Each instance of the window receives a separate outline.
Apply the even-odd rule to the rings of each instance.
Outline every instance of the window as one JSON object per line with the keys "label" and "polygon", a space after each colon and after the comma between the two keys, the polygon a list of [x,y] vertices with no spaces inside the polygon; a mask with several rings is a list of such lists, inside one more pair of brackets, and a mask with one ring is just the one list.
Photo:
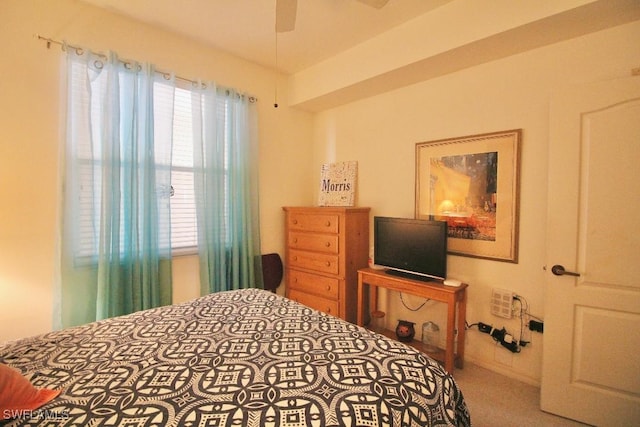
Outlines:
{"label": "window", "polygon": [[[118,202],[120,215],[110,213],[107,226],[117,232],[107,234],[109,251],[119,245],[121,254],[127,238],[135,228],[150,226],[136,223],[135,215],[141,216],[141,207],[127,204],[131,197],[143,197],[141,206],[153,206],[145,199],[155,184],[158,210],[166,210],[166,214],[159,214],[156,221],[159,245],[175,254],[196,253],[199,243],[198,226],[213,230],[220,247],[226,247],[245,236],[240,230],[244,215],[241,210],[248,201],[247,187],[253,167],[246,166],[253,161],[251,154],[253,113],[245,106],[252,101],[231,89],[216,87],[194,87],[192,82],[167,80],[159,73],[146,84],[131,77],[130,64],[124,63],[126,69],[109,74],[103,70],[103,56],[97,56],[71,63],[69,88],[70,112],[68,149],[67,192],[75,196],[65,210],[73,213],[70,221],[75,259],[95,260],[100,251],[101,219],[104,212],[111,212]],[[153,90],[153,122],[146,119],[152,116],[139,108],[147,97],[146,90]],[[144,151],[153,150],[151,160],[143,160],[146,156],[129,146],[146,147],[133,141],[148,141],[150,134],[153,141]],[[153,180],[150,187],[132,188],[129,176],[136,178],[136,182]],[[140,176],[149,162],[155,165],[148,175]],[[197,209],[210,213],[206,218],[197,218]],[[139,102],[129,100],[132,92],[141,97]],[[118,192],[129,195],[127,199],[119,199]],[[153,128],[153,136],[146,129],[150,124]],[[232,176],[230,168],[238,169]],[[242,213],[230,214],[231,209]]]}
{"label": "window", "polygon": [[198,242],[194,182],[193,124],[191,102],[191,91],[185,88],[175,87],[173,131],[171,176],[172,194],[170,201],[171,211],[171,247],[177,253],[194,252]]}
{"label": "window", "polygon": [[[196,209],[194,185],[194,152],[192,102],[192,92],[187,84],[177,87],[159,81],[154,82],[154,140],[157,140],[156,150],[161,150],[164,145],[171,147],[171,164],[160,164],[162,160],[157,160],[157,166],[171,173],[171,187],[159,189],[162,197],[169,197],[171,215],[170,223],[160,224],[160,228],[171,233],[170,245],[174,254],[196,253],[198,244]],[[101,184],[101,148],[98,143],[102,138],[92,133],[100,129],[99,116],[99,97],[92,97],[93,103],[90,108],[90,119],[80,125],[84,128],[84,137],[78,137],[76,153],[78,178],[78,193],[79,223],[77,229],[75,252],[77,259],[95,259],[98,251],[99,227],[98,217],[102,209]],[[106,83],[101,75],[90,82],[93,91],[104,91]],[[90,99],[80,96],[73,96],[78,109],[88,111]],[[87,80],[80,74],[72,79],[78,86],[77,93],[81,93],[81,87]],[[120,241],[124,242],[125,230],[121,226]],[[167,136],[167,122],[172,123],[172,129]],[[82,74],[83,68],[79,65],[73,69]],[[160,232],[169,245],[167,233]],[[124,205],[121,209],[121,217],[124,217]],[[160,144],[160,139],[167,139]],[[120,185],[128,185],[125,181]]]}
{"label": "window", "polygon": [[[194,162],[194,139],[193,130],[194,114],[201,114],[194,110],[194,102],[201,102],[200,107],[205,110],[207,100],[203,97],[194,95],[188,84],[179,84],[175,88],[173,104],[173,140],[171,174],[172,195],[170,200],[171,212],[171,245],[174,253],[179,254],[192,253],[196,252],[198,244],[198,222],[196,214],[196,205],[195,176],[198,171]],[[229,216],[228,185],[229,157],[231,140],[230,133],[233,128],[228,112],[232,105],[227,98],[219,97],[216,101],[215,110],[218,122],[225,124],[218,131],[223,137],[216,148],[216,156],[219,156],[215,163],[218,167],[213,169],[222,173],[216,173],[220,189],[219,206],[222,210],[222,215],[226,220],[222,222],[227,225]],[[231,239],[229,230],[225,228],[224,239],[228,244]]]}

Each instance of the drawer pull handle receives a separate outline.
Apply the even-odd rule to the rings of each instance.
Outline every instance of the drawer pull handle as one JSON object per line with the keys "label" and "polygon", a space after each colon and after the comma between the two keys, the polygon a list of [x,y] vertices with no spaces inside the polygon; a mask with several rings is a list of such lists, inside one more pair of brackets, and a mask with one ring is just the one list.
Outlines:
{"label": "drawer pull handle", "polygon": [[327,268],[328,267],[332,265],[331,264],[328,260],[326,263]]}
{"label": "drawer pull handle", "polygon": [[326,312],[329,314],[331,314],[331,308],[329,307],[328,306]]}
{"label": "drawer pull handle", "polygon": [[298,223],[297,219],[293,219],[292,222],[294,225],[297,225]]}
{"label": "drawer pull handle", "polygon": [[298,243],[298,239],[296,238],[294,238],[293,243],[296,244]]}
{"label": "drawer pull handle", "polygon": [[331,290],[331,286],[329,285],[327,285],[326,288],[327,291],[330,291]]}
{"label": "drawer pull handle", "polygon": [[331,243],[330,242],[326,242],[325,245],[327,248],[331,246]]}
{"label": "drawer pull handle", "polygon": [[326,226],[329,227],[331,226],[331,222],[330,221],[326,221]]}
{"label": "drawer pull handle", "polygon": [[298,259],[297,255],[296,257],[295,255],[293,258],[294,261],[297,261]]}

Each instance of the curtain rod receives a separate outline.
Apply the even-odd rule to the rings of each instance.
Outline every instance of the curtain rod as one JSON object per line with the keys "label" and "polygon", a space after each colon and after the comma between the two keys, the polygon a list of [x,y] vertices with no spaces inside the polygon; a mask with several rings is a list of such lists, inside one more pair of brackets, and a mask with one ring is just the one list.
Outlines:
{"label": "curtain rod", "polygon": [[[84,48],[79,47],[75,46],[37,34],[38,39],[46,42],[47,49],[51,49],[51,44],[59,45],[62,49],[69,48],[76,50],[80,54],[84,52]],[[194,85],[200,84],[200,82],[190,79],[178,76],[174,76],[176,80],[180,80]],[[258,101],[257,97],[252,96],[248,97],[249,102],[254,103]],[[166,76],[170,75],[171,73],[164,72],[157,70],[155,71]],[[106,58],[107,56],[101,53],[94,53],[98,55]],[[120,60],[125,64],[130,64],[130,61]]]}

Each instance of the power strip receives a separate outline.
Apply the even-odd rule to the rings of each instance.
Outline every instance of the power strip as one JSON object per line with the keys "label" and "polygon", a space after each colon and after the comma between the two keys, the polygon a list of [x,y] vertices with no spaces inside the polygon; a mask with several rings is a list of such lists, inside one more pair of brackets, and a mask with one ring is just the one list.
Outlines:
{"label": "power strip", "polygon": [[[520,348],[519,343],[515,340],[512,335],[507,332],[505,328],[497,329],[490,325],[479,322],[478,327],[479,331],[489,334],[494,340],[498,342],[504,347],[510,351],[514,353],[520,353]],[[520,343],[524,346],[526,343]]]}

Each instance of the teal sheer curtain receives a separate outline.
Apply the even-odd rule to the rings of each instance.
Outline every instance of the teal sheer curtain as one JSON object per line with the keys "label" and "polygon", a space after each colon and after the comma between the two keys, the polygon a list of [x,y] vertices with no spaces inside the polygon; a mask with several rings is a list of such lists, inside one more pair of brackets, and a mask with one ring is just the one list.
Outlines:
{"label": "teal sheer curtain", "polygon": [[257,115],[253,101],[248,97],[228,88],[219,87],[209,81],[206,85],[201,83],[192,92],[195,182],[201,290],[202,295],[212,292],[253,287],[263,288],[260,249],[258,183]]}
{"label": "teal sheer curtain", "polygon": [[[66,144],[64,152],[64,201],[61,251],[62,267],[56,315],[59,328],[74,325],[172,303],[171,283],[170,212],[172,110],[166,106],[172,104],[174,78],[156,73],[151,65],[121,62],[115,54],[99,55],[77,49],[67,49],[67,115]],[[168,97],[162,102],[155,102],[157,97]],[[163,89],[154,91],[154,85]]]}

